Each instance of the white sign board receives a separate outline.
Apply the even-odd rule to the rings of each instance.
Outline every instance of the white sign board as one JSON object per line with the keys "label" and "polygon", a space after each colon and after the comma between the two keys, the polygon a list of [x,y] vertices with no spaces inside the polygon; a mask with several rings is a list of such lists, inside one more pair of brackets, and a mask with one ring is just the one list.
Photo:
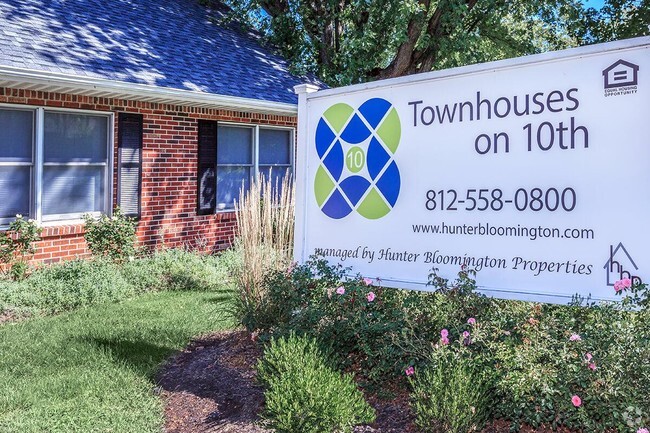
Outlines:
{"label": "white sign board", "polygon": [[387,286],[427,290],[427,277],[433,267],[444,277],[453,279],[463,264],[478,271],[477,282],[482,291],[501,297],[566,302],[576,293],[596,299],[614,299],[613,282],[625,277],[646,281],[650,278],[650,76],[650,37],[623,41],[376,82],[300,95],[297,170],[296,260],[303,263],[311,254],[323,255]]}

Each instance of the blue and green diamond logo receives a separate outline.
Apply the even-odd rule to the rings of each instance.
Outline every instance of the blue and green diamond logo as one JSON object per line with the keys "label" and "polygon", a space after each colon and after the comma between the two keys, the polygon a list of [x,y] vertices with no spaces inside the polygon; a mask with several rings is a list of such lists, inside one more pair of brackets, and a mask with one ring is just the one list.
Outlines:
{"label": "blue and green diamond logo", "polygon": [[348,104],[340,103],[331,106],[325,111],[316,128],[315,145],[320,161],[320,165],[316,173],[314,184],[315,198],[321,210],[328,216],[335,219],[343,218],[355,210],[364,217],[370,219],[378,219],[388,214],[395,205],[400,191],[400,173],[393,157],[399,145],[401,134],[401,124],[396,109],[386,99],[374,98],[365,102],[356,110]]}

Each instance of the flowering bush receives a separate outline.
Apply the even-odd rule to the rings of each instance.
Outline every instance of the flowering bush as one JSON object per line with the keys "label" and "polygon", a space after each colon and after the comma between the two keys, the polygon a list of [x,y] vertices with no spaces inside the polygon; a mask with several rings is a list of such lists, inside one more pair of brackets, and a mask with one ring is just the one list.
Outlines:
{"label": "flowering bush", "polygon": [[20,280],[24,279],[28,272],[27,256],[35,253],[36,249],[34,244],[39,240],[42,229],[33,219],[25,220],[22,215],[18,214],[13,222],[10,223],[8,230],[0,234],[0,262],[8,267],[11,277],[15,280]]}
{"label": "flowering bush", "polygon": [[554,428],[562,426],[590,432],[617,431],[623,432],[647,424],[650,408],[647,399],[639,397],[650,384],[649,344],[650,338],[648,323],[641,321],[641,313],[633,312],[612,304],[594,305],[588,307],[547,305],[508,301],[492,300],[491,307],[465,322],[473,328],[455,334],[448,344],[441,334],[439,344],[467,355],[475,364],[494,372],[495,401],[500,401],[493,408],[492,417],[510,420],[515,431],[524,423],[536,427],[544,425]]}
{"label": "flowering bush", "polygon": [[96,256],[105,257],[120,261],[135,256],[135,251],[136,229],[137,223],[134,219],[123,215],[119,208],[115,208],[112,217],[102,214],[98,219],[88,214],[84,215],[85,229],[84,237],[92,254]]}
{"label": "flowering bush", "polygon": [[623,296],[622,302],[625,307],[631,308],[648,309],[650,306],[650,291],[648,288],[647,284],[637,281],[633,283],[629,278],[625,278],[614,283],[614,289],[617,295]]}
{"label": "flowering bush", "polygon": [[[650,310],[647,306],[648,292],[645,285],[622,282],[615,289],[625,300],[621,303],[590,304],[587,308],[577,301],[568,306],[563,306],[493,299],[477,294],[473,271],[463,268],[452,282],[432,272],[430,280],[434,293],[385,289],[379,282],[360,275],[349,277],[349,271],[339,266],[329,266],[324,260],[314,259],[309,262],[269,276],[266,281],[268,293],[263,310],[250,323],[263,335],[288,335],[292,330],[315,337],[345,366],[353,366],[370,385],[401,377],[403,385],[412,384],[421,424],[430,416],[433,424],[442,414],[431,410],[426,402],[436,401],[447,393],[460,396],[456,407],[473,407],[483,415],[471,419],[465,410],[454,414],[460,425],[468,419],[477,426],[484,417],[510,420],[514,432],[523,425],[571,428],[591,432],[635,432],[650,425],[650,400],[646,397],[650,384]],[[482,372],[481,382],[490,393],[490,401],[500,402],[487,408],[480,407],[478,396],[465,391],[468,377],[475,381],[474,372]],[[435,395],[425,392],[418,372],[426,372],[427,387],[446,378],[452,388],[438,387]],[[452,361],[466,372],[451,380],[449,367],[439,367]]]}
{"label": "flowering bush", "polygon": [[403,299],[409,293],[384,289],[371,279],[359,275],[351,277],[346,276],[348,270],[338,266],[329,266],[325,260],[314,258],[304,265],[292,266],[288,271],[271,273],[266,280],[268,294],[261,309],[253,320],[248,319],[246,324],[249,329],[259,329],[263,334],[284,335],[292,331],[314,336],[333,353],[343,365],[357,364],[370,381],[379,380],[400,370],[404,362],[401,350],[393,345],[393,337],[399,333],[404,322],[404,310],[400,307]]}

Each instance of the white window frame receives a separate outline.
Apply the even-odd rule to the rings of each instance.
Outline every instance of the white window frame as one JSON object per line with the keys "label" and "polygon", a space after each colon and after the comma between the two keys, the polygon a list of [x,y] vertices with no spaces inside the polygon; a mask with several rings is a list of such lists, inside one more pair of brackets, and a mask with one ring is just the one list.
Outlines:
{"label": "white window frame", "polygon": [[[250,185],[255,183],[260,172],[259,153],[259,133],[260,129],[273,129],[286,131],[290,131],[290,164],[261,164],[262,167],[280,167],[289,168],[292,176],[295,172],[295,128],[291,127],[276,125],[253,124],[234,122],[229,122],[217,121],[217,135],[219,126],[247,128],[253,130],[253,138],[252,142],[253,150],[252,156],[253,164],[218,164],[215,160],[217,171],[215,174],[216,190],[218,195],[218,168],[230,166],[235,167],[249,166],[253,169],[250,175]],[[218,208],[220,203],[216,202],[216,213],[225,213],[234,211],[233,207]],[[217,162],[219,153],[219,143],[217,139]]]}
{"label": "white window frame", "polygon": [[[37,221],[42,226],[54,226],[70,224],[79,224],[82,220],[82,215],[86,213],[98,217],[102,212],[90,212],[49,215],[44,219],[42,210],[43,170],[45,166],[104,166],[104,207],[106,215],[112,215],[113,192],[113,173],[115,116],[113,112],[27,105],[7,104],[0,104],[0,107],[9,109],[34,111],[32,166],[30,192],[30,217]],[[44,163],[44,121],[46,112],[60,112],[72,114],[82,114],[106,117],[107,125],[107,135],[106,139],[107,151],[107,161],[103,163],[83,162],[61,163]],[[0,219],[0,227],[5,228],[13,221],[14,217]]]}

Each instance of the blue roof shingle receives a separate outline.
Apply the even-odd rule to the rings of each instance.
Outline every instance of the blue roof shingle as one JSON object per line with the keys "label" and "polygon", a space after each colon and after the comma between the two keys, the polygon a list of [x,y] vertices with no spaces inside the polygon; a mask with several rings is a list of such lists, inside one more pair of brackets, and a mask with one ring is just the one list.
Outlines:
{"label": "blue roof shingle", "polygon": [[278,102],[297,103],[292,86],[313,80],[294,76],[289,73],[287,62],[262,45],[255,34],[242,31],[234,26],[221,25],[210,19],[210,12],[196,0],[0,0],[0,65],[56,72],[178,89]]}

